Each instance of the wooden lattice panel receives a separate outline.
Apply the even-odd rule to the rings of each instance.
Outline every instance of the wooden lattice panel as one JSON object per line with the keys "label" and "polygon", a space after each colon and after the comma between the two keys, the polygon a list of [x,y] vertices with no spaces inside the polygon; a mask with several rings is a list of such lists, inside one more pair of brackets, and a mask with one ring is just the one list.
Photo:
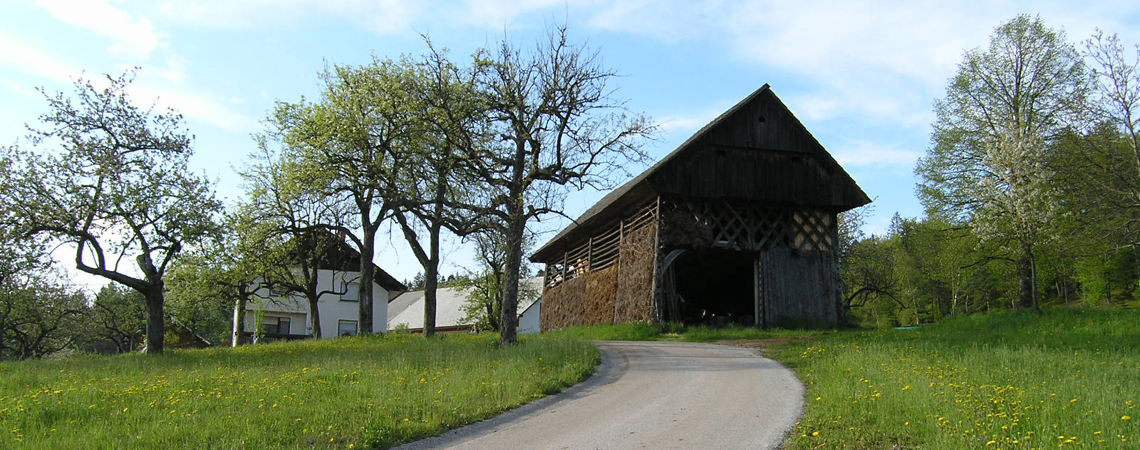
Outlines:
{"label": "wooden lattice panel", "polygon": [[665,238],[672,243],[695,248],[720,248],[737,250],[758,251],[786,241],[789,224],[788,213],[786,209],[721,201],[700,202],[672,200],[663,202],[662,207],[663,217],[667,217],[668,227]]}
{"label": "wooden lattice panel", "polygon": [[795,210],[792,215],[793,226],[791,247],[804,251],[812,251],[816,250],[829,251],[834,248],[836,227],[834,214],[817,210]]}

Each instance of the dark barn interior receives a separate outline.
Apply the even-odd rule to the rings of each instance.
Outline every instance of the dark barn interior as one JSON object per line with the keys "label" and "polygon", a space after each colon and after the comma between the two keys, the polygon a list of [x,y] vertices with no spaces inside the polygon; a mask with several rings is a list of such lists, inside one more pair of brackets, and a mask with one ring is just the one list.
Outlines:
{"label": "dark barn interior", "polygon": [[680,298],[680,321],[686,324],[722,326],[730,323],[745,326],[754,326],[755,310],[753,280],[754,263],[752,254],[727,250],[707,249],[685,252],[673,262],[673,273],[676,291]]}
{"label": "dark barn interior", "polygon": [[766,84],[711,122],[646,171],[611,192],[531,256],[532,261],[546,264],[540,327],[546,330],[589,324],[631,322],[678,322],[713,325],[737,324],[764,327],[793,324],[797,326],[833,326],[843,321],[837,253],[837,213],[869,203],[869,198],[769,88]]}

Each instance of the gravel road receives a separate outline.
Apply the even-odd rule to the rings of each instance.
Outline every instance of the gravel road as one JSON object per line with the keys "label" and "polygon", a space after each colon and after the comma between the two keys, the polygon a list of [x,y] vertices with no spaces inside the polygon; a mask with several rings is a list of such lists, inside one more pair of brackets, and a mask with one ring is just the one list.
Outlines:
{"label": "gravel road", "polygon": [[404,450],[433,449],[690,449],[756,449],[777,448],[803,409],[803,387],[792,371],[771,360],[762,357],[753,349],[720,345],[668,342],[621,342],[603,341],[595,343],[602,352],[602,363],[590,379],[560,394],[542,399],[488,420],[400,447]]}

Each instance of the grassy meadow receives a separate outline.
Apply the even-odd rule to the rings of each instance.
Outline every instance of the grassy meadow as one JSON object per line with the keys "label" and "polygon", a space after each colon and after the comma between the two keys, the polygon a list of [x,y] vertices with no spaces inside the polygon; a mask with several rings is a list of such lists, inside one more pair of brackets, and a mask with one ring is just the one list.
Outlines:
{"label": "grassy meadow", "polygon": [[936,325],[916,329],[832,333],[807,342],[791,342],[770,355],[794,369],[807,387],[807,411],[785,446],[794,449],[869,449],[914,448],[951,449],[1140,448],[1140,312],[1055,308],[1038,315],[1031,312],[1004,312],[949,319]]}
{"label": "grassy meadow", "polygon": [[384,448],[485,418],[538,397],[560,391],[588,376],[598,360],[597,349],[575,340],[526,336],[520,345],[500,350],[496,335],[449,335],[426,340],[418,335],[395,335],[279,343],[238,348],[174,351],[158,356],[132,354],[115,356],[78,355],[62,359],[0,363],[0,449],[36,448],[218,448]]}
{"label": "grassy meadow", "polygon": [[766,347],[765,353],[795,370],[807,388],[807,410],[784,446],[791,449],[1140,448],[1140,311],[1054,308],[1040,315],[1029,312],[1004,312],[948,319],[938,324],[906,330],[812,331],[660,326],[634,324],[581,327],[524,338],[522,345],[500,350],[496,335],[448,335],[433,340],[406,334],[171,352],[165,355],[75,356],[62,359],[0,363],[0,448],[385,448],[479,420],[574,384],[590,374],[598,360],[597,350],[580,340],[603,339],[723,342]]}

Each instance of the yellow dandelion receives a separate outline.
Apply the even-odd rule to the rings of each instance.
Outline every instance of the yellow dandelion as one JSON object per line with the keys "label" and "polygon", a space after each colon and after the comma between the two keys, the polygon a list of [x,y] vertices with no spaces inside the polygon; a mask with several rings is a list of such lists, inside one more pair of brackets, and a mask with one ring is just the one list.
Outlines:
{"label": "yellow dandelion", "polygon": [[1129,417],[1131,416],[1125,415],[1121,417],[1122,422],[1123,421],[1129,421],[1133,418]]}

